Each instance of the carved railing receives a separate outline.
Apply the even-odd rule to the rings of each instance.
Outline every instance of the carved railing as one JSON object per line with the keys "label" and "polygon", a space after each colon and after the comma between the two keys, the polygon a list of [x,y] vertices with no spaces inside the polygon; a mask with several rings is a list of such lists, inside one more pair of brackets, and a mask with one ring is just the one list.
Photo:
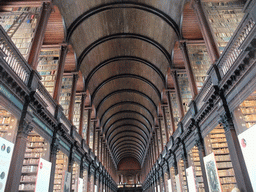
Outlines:
{"label": "carved railing", "polygon": [[251,33],[255,27],[255,21],[251,16],[250,18],[250,14],[247,14],[242,20],[240,24],[234,34],[232,38],[226,47],[221,56],[217,62],[217,65],[219,69],[221,77],[224,77],[225,75],[229,70],[243,51],[244,51],[241,47],[241,45]]}
{"label": "carved railing", "polygon": [[47,110],[53,115],[54,115],[56,107],[56,103],[55,102],[44,86],[41,82],[38,83],[38,87],[36,91],[36,92],[44,101],[47,105]]}
{"label": "carved railing", "polygon": [[27,63],[26,61],[14,44],[9,36],[7,35],[2,26],[0,26],[0,55],[2,59],[2,63],[3,62],[12,69],[19,78],[26,84],[28,84],[28,82],[30,75],[32,69],[31,68]]}

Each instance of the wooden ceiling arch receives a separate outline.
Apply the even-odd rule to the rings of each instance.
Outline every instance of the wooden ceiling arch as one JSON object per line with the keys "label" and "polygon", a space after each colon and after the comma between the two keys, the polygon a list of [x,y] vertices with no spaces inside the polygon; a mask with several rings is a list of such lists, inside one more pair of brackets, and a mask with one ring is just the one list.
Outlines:
{"label": "wooden ceiling arch", "polygon": [[[168,75],[168,68],[173,68],[175,64],[173,61],[173,51],[176,41],[182,39],[180,28],[182,13],[185,0],[179,1],[151,1],[141,0],[137,1],[121,2],[114,0],[98,0],[86,2],[78,0],[71,4],[68,0],[54,0],[63,15],[67,28],[66,35],[66,42],[71,43],[77,56],[77,69],[81,70],[84,80],[84,90],[87,90],[89,99],[86,104],[92,108],[94,118],[99,120],[98,126],[101,127],[102,133],[105,137],[107,145],[115,160],[115,165],[126,157],[134,157],[141,163],[147,152],[146,149],[150,142],[158,114],[158,108],[163,102],[163,94],[165,89],[169,88]],[[129,151],[127,146],[131,146]]]}

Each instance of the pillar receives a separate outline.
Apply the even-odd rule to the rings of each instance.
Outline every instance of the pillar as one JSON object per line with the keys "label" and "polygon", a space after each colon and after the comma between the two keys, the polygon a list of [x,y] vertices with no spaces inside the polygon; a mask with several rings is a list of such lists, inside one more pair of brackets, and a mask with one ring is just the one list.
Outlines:
{"label": "pillar", "polygon": [[45,32],[48,21],[49,18],[52,10],[52,6],[51,3],[50,3],[44,2],[46,3],[43,3],[41,15],[39,21],[31,47],[30,52],[28,59],[28,62],[34,70],[36,70],[38,65],[38,61],[41,49],[43,43],[44,37]]}
{"label": "pillar", "polygon": [[[82,137],[83,133],[82,135],[83,130],[84,120],[84,116],[85,104],[86,94],[84,93],[82,93],[81,103],[80,110],[80,118],[79,122],[80,120],[79,129],[79,133]],[[85,139],[87,138],[82,138]]]}
{"label": "pillar", "polygon": [[174,83],[175,91],[177,102],[179,114],[179,117],[182,119],[184,116],[184,109],[182,103],[182,99],[179,86],[178,82],[177,73],[174,69],[172,72],[171,70],[171,74],[173,78]]}
{"label": "pillar", "polygon": [[193,99],[195,98],[198,93],[197,87],[195,79],[191,65],[191,64],[188,53],[187,46],[185,42],[180,42],[180,48],[182,52],[184,60],[184,62],[186,70],[188,77],[189,85],[191,90],[192,98]]}
{"label": "pillar", "polygon": [[79,77],[78,73],[74,73],[73,75],[72,84],[71,95],[70,100],[69,111],[68,118],[73,124],[73,121],[74,107],[75,101],[76,91],[78,79]]}
{"label": "pillar", "polygon": [[56,76],[55,85],[54,89],[53,98],[56,102],[58,104],[59,104],[59,100],[61,92],[62,81],[64,70],[65,61],[68,50],[67,46],[61,46],[59,61],[58,69],[57,72]]}
{"label": "pillar", "polygon": [[215,63],[218,59],[220,56],[219,50],[218,49],[217,44],[213,35],[211,28],[207,19],[204,12],[201,2],[201,0],[192,0],[192,6],[197,16],[197,21],[198,19],[199,24],[204,40],[206,44],[207,50],[211,59],[212,63]]}
{"label": "pillar", "polygon": [[175,131],[175,128],[174,119],[172,107],[170,96],[170,94],[168,90],[166,94],[167,94],[167,100],[170,116],[171,125],[172,131],[172,135]]}

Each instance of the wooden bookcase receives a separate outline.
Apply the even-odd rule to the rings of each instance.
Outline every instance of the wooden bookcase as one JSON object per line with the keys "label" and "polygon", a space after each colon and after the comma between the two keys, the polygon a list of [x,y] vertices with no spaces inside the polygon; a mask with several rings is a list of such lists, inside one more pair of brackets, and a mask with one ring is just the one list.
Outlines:
{"label": "wooden bookcase", "polygon": [[15,117],[8,111],[1,106],[0,107],[0,137],[1,137],[13,143],[15,143],[17,127],[17,121],[16,117]]}
{"label": "wooden bookcase", "polygon": [[178,125],[178,124],[180,120],[178,109],[178,103],[177,105],[176,94],[174,93],[170,93],[169,91],[171,101],[173,116],[174,120],[175,130],[177,129]]}
{"label": "wooden bookcase", "polygon": [[28,139],[24,156],[23,164],[20,182],[19,189],[19,191],[23,191],[30,192],[34,191],[37,173],[38,165],[40,157],[41,158],[48,159],[49,155],[49,146],[45,139],[36,133],[37,132],[32,131],[28,136]]}
{"label": "wooden bookcase", "polygon": [[71,91],[72,85],[72,78],[74,77],[70,76],[65,76],[67,77],[63,77],[62,82],[62,86],[60,98],[60,105],[62,106],[63,110],[63,112],[68,119],[69,106],[70,104]]}
{"label": "wooden bookcase", "polygon": [[201,90],[202,87],[208,75],[207,76],[207,71],[208,71],[211,65],[211,62],[205,45],[187,45],[189,57],[191,65],[195,79],[198,90],[198,91]]}
{"label": "wooden bookcase", "polygon": [[178,82],[180,90],[182,101],[183,106],[185,114],[187,112],[189,108],[188,105],[192,99],[192,96],[189,83],[187,74],[185,73],[178,72],[177,74],[178,80]]}
{"label": "wooden bookcase", "polygon": [[73,124],[76,128],[77,132],[78,131],[80,123],[80,114],[81,100],[82,96],[76,96],[75,98],[74,111],[73,120]]}
{"label": "wooden bookcase", "polygon": [[220,52],[222,52],[228,43],[240,22],[244,15],[243,10],[243,6],[244,8],[245,1],[239,0],[234,0],[236,1],[216,2],[203,2],[204,9],[214,33]]}
{"label": "wooden bookcase", "polygon": [[206,153],[209,154],[213,152],[215,154],[215,158],[216,162],[221,185],[223,190],[223,192],[228,192],[232,190],[236,185],[236,181],[232,164],[229,153],[228,145],[227,142],[224,129],[219,126],[218,126],[212,130],[205,138],[205,143]]}
{"label": "wooden bookcase", "polygon": [[44,86],[51,96],[53,96],[54,89],[55,85],[55,79],[56,77],[59,60],[59,53],[60,53],[59,49],[42,49],[40,53],[38,66],[37,69],[42,78],[41,81]]}
{"label": "wooden bookcase", "polygon": [[68,156],[63,153],[64,152],[58,151],[57,155],[56,156],[56,165],[55,170],[54,183],[53,192],[61,192],[63,191],[64,179],[66,170],[67,172],[68,166]]}
{"label": "wooden bookcase", "polygon": [[200,161],[199,152],[197,147],[195,146],[189,151],[188,156],[189,164],[193,167],[195,176],[196,187],[197,187],[198,192],[203,192],[205,191],[204,188],[203,178],[202,173]]}
{"label": "wooden bookcase", "polygon": [[[13,33],[8,33],[12,38],[12,40],[21,53],[24,57],[26,59],[28,59],[28,55],[30,50],[31,45],[40,15],[41,7],[16,7],[12,8],[6,12],[1,12],[0,15],[0,23],[7,32],[11,28],[15,29]],[[22,13],[24,17],[25,16],[23,20]],[[15,24],[17,25],[12,25]]]}

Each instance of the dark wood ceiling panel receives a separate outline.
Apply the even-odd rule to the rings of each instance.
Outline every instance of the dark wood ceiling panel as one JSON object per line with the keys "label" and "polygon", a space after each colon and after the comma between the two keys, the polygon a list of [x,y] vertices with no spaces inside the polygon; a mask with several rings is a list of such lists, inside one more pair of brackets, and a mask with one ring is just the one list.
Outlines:
{"label": "dark wood ceiling panel", "polygon": [[201,33],[201,32],[197,19],[197,17],[194,11],[191,6],[190,2],[186,4],[185,3],[183,15],[182,30],[182,34],[185,39],[202,39],[203,37]]}
{"label": "dark wood ceiling panel", "polygon": [[64,29],[62,17],[59,10],[57,6],[54,6],[54,8],[52,12],[48,21],[48,23],[46,29],[44,40],[43,44],[59,44],[64,42]]}
{"label": "dark wood ceiling panel", "polygon": [[108,64],[103,67],[96,72],[92,77],[89,82],[88,90],[92,93],[101,83],[105,81],[105,82],[114,78],[119,78],[117,79],[126,78],[124,77],[129,78],[130,75],[131,77],[132,78],[142,78],[152,83],[157,87],[158,87],[159,91],[163,89],[165,86],[165,79],[162,79],[156,71],[150,67],[144,64],[141,64],[141,62],[137,62],[124,60],[122,61],[116,61]]}
{"label": "dark wood ceiling panel", "polygon": [[[89,18],[83,22],[76,28],[71,37],[71,41],[76,48],[80,50],[87,47],[94,42],[103,37],[109,36],[114,34],[125,33],[139,34],[149,38],[159,43],[170,53],[173,47],[173,40],[177,37],[172,27],[165,22],[162,18],[158,17],[151,13],[145,12],[144,10],[128,9],[118,9],[116,10],[110,10],[103,12],[97,14]],[[79,51],[77,51],[77,56],[81,55]],[[86,36],[82,35],[86,33]],[[144,27],[146,24],[147,28]]]}
{"label": "dark wood ceiling panel", "polygon": [[88,54],[83,61],[81,66],[80,68],[85,77],[87,77],[90,71],[92,71],[94,67],[95,67],[101,63],[111,58],[117,57],[120,56],[132,56],[144,59],[155,65],[165,75],[169,66],[169,62],[167,56],[169,55],[166,55],[158,48],[156,46],[142,40],[140,40],[133,38],[122,38],[120,39],[116,39],[108,41],[96,47],[88,53]]}

